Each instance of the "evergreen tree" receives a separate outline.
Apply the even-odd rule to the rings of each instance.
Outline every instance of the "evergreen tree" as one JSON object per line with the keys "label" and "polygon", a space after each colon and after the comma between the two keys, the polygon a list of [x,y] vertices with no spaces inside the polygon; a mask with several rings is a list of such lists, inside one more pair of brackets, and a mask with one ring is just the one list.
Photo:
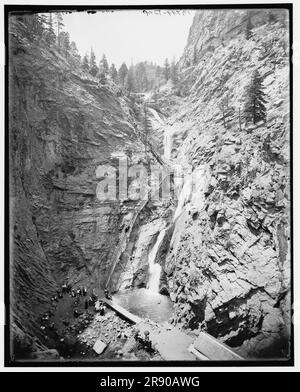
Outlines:
{"label": "evergreen tree", "polygon": [[263,79],[260,75],[256,69],[253,74],[249,84],[246,88],[245,93],[245,99],[246,99],[244,107],[245,118],[247,122],[251,121],[255,124],[260,121],[265,121],[267,115],[265,106],[266,102],[266,96],[263,87]]}
{"label": "evergreen tree", "polygon": [[89,71],[89,63],[88,56],[86,53],[85,56],[83,58],[82,62],[82,66],[85,71]]}
{"label": "evergreen tree", "polygon": [[61,13],[56,13],[56,20],[57,36],[57,40],[59,49],[61,47],[60,38],[60,33],[64,25],[63,22],[63,18]]}
{"label": "evergreen tree", "polygon": [[70,44],[70,53],[73,58],[79,62],[81,61],[81,57],[79,53],[75,42],[73,40]]}
{"label": "evergreen tree", "polygon": [[101,61],[100,60],[99,66],[99,70],[98,75],[99,81],[101,84],[105,84],[106,82],[106,77],[107,75],[104,67]]}
{"label": "evergreen tree", "polygon": [[142,62],[139,62],[135,67],[135,86],[137,91],[140,92],[144,92],[148,90],[149,81],[148,81],[146,68],[147,64]]}
{"label": "evergreen tree", "polygon": [[155,88],[160,86],[160,85],[164,83],[164,75],[163,68],[159,66],[156,66],[155,75],[155,82],[154,84]]}
{"label": "evergreen tree", "polygon": [[62,31],[61,31],[59,36],[59,40],[62,53],[67,57],[69,56],[70,52],[70,42],[69,33]]}
{"label": "evergreen tree", "polygon": [[109,69],[108,62],[104,53],[100,62],[101,64],[100,63],[99,67],[102,67],[105,74],[105,77],[108,73]]}
{"label": "evergreen tree", "polygon": [[99,72],[99,68],[97,66],[96,61],[96,57],[94,52],[92,48],[91,49],[89,65],[89,71],[91,75],[95,77],[98,73]]}
{"label": "evergreen tree", "polygon": [[118,77],[118,73],[116,68],[114,64],[111,64],[109,71],[109,73],[111,80],[113,80],[116,84]]}
{"label": "evergreen tree", "polygon": [[125,79],[128,73],[128,69],[127,66],[125,62],[124,61],[119,69],[118,73],[118,77],[119,79],[120,85],[124,86],[125,82]]}
{"label": "evergreen tree", "polygon": [[125,87],[129,94],[129,96],[131,92],[135,91],[135,81],[134,72],[134,68],[132,65],[129,69],[127,74],[125,78]]}
{"label": "evergreen tree", "polygon": [[50,46],[54,45],[56,41],[56,37],[53,24],[53,20],[52,13],[49,13],[47,23],[47,27],[46,36],[45,38],[48,45]]}
{"label": "evergreen tree", "polygon": [[170,67],[168,59],[166,58],[164,65],[164,77],[166,81],[168,81],[170,77]]}
{"label": "evergreen tree", "polygon": [[250,15],[248,15],[247,20],[245,32],[245,37],[248,41],[253,35],[252,30],[253,26],[252,24]]}
{"label": "evergreen tree", "polygon": [[36,31],[35,32],[37,36],[42,38],[44,35],[46,29],[45,27],[47,24],[47,18],[45,14],[36,14],[35,19],[34,17],[35,23],[35,27]]}
{"label": "evergreen tree", "polygon": [[29,39],[32,40],[36,38],[41,38],[45,32],[45,28],[44,23],[45,25],[46,20],[45,16],[41,14],[27,14],[23,16],[22,21],[26,27],[27,29]]}

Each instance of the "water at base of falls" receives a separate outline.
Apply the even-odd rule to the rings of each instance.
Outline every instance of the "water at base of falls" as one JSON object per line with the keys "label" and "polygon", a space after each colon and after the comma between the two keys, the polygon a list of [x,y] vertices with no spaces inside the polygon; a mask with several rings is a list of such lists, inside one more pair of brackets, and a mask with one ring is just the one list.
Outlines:
{"label": "water at base of falls", "polygon": [[132,313],[141,317],[142,318],[148,318],[157,322],[163,322],[169,320],[173,313],[173,304],[169,297],[159,294],[160,279],[161,271],[161,266],[159,263],[155,263],[157,253],[164,238],[167,228],[163,228],[158,235],[155,243],[150,252],[148,257],[149,275],[147,286],[147,288],[136,289],[131,291],[119,292],[113,296],[113,300],[118,304]]}
{"label": "water at base of falls", "polygon": [[154,263],[150,266],[149,267],[149,280],[147,285],[147,289],[152,292],[157,293],[159,292],[159,287],[161,271],[161,267],[160,265],[156,263],[155,265]]}
{"label": "water at base of falls", "polygon": [[173,306],[172,302],[169,297],[156,293],[156,294],[145,288],[141,288],[130,291],[117,293],[113,297],[114,302],[115,302],[126,309],[130,312],[142,318],[148,318],[152,320],[157,322],[161,322],[168,321],[173,314]]}

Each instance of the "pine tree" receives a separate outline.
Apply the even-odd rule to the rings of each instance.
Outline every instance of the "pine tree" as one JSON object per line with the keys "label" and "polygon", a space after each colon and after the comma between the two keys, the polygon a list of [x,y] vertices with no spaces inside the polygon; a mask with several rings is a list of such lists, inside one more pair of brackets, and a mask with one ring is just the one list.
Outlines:
{"label": "pine tree", "polygon": [[166,81],[168,81],[170,77],[170,68],[168,59],[166,57],[164,64],[164,77]]}
{"label": "pine tree", "polygon": [[37,36],[41,37],[41,39],[44,35],[46,28],[47,22],[47,18],[45,14],[36,14],[36,32]]}
{"label": "pine tree", "polygon": [[131,92],[135,91],[135,81],[134,72],[134,68],[132,65],[129,69],[127,74],[125,78],[125,87],[129,94],[129,96]]}
{"label": "pine tree", "polygon": [[61,45],[60,40],[60,33],[62,29],[63,25],[64,26],[63,22],[63,18],[61,13],[56,13],[56,23],[57,33],[57,37],[58,47],[60,48]]}
{"label": "pine tree", "polygon": [[104,53],[100,62],[102,64],[98,66],[101,67],[102,65],[105,75],[105,77],[108,73],[109,69],[108,62],[105,55]]}
{"label": "pine tree", "polygon": [[59,35],[59,39],[61,50],[66,57],[68,57],[70,53],[70,42],[69,33],[67,32],[61,31]]}
{"label": "pine tree", "polygon": [[252,30],[253,26],[252,24],[250,15],[248,15],[246,26],[245,33],[245,37],[248,41],[253,35]]}
{"label": "pine tree", "polygon": [[118,73],[116,68],[114,64],[111,64],[109,71],[110,78],[116,83],[118,78]]}
{"label": "pine tree", "polygon": [[126,75],[127,77],[128,70],[127,66],[125,62],[124,61],[119,69],[118,73],[118,77],[119,79],[120,85],[124,86]]}
{"label": "pine tree", "polygon": [[101,84],[105,84],[106,82],[106,75],[107,75],[105,71],[105,67],[104,69],[102,62],[100,60],[99,66],[99,70],[98,75],[99,81]]}
{"label": "pine tree", "polygon": [[144,92],[148,90],[149,80],[148,82],[146,67],[147,67],[147,63],[141,62],[135,65],[135,83],[136,91],[140,92]]}
{"label": "pine tree", "polygon": [[267,102],[265,97],[266,97],[263,87],[263,79],[260,75],[256,69],[253,74],[250,82],[245,91],[245,99],[246,99],[244,107],[245,118],[247,122],[251,121],[255,124],[260,121],[265,121],[267,113],[266,114],[266,109],[265,105]]}
{"label": "pine tree", "polygon": [[89,71],[91,75],[95,77],[98,73],[99,72],[99,68],[97,66],[96,61],[96,57],[94,52],[92,48],[91,49],[90,56],[89,67]]}
{"label": "pine tree", "polygon": [[73,58],[77,61],[79,62],[81,61],[81,57],[79,53],[75,42],[73,40],[70,44],[70,53]]}
{"label": "pine tree", "polygon": [[83,58],[82,62],[82,66],[85,71],[89,71],[89,63],[88,56],[86,53],[85,56]]}
{"label": "pine tree", "polygon": [[158,87],[164,83],[164,76],[163,67],[156,65],[155,68],[155,73],[154,86],[155,88]]}
{"label": "pine tree", "polygon": [[45,38],[48,45],[50,46],[54,45],[56,41],[56,37],[53,24],[53,20],[52,13],[49,13],[48,19],[47,22],[47,27],[46,36]]}
{"label": "pine tree", "polygon": [[40,38],[42,37],[44,32],[45,32],[45,28],[44,24],[46,23],[46,19],[44,15],[40,14],[33,14],[29,15],[24,15],[23,22],[25,25],[27,29],[27,31],[31,40],[36,38]]}

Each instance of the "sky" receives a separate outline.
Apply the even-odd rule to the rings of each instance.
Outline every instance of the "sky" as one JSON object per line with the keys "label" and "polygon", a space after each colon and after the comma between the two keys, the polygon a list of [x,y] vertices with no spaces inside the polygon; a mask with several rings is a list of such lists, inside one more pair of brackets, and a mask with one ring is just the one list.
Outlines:
{"label": "sky", "polygon": [[162,65],[167,57],[170,61],[174,56],[177,61],[182,54],[187,41],[190,26],[191,26],[194,14],[193,10],[182,11],[178,14],[168,14],[165,10],[161,10],[159,14],[152,11],[149,15],[138,10],[124,10],[112,12],[98,12],[95,14],[89,14],[85,12],[75,12],[64,15],[65,30],[69,32],[71,41],[75,41],[80,54],[90,53],[91,46],[96,54],[97,62],[102,58],[104,52],[110,64],[113,63],[119,68],[124,60],[128,65],[147,60]]}

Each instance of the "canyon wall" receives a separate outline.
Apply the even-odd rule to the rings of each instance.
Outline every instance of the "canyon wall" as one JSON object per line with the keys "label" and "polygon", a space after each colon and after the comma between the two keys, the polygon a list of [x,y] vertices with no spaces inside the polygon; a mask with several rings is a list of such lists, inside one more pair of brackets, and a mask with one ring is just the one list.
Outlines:
{"label": "canyon wall", "polygon": [[[206,331],[251,358],[289,357],[290,327],[290,210],[289,165],[290,161],[288,16],[285,10],[266,11],[260,10],[242,11],[206,10],[196,12],[183,55],[179,61],[180,73],[179,86],[159,90],[157,103],[162,115],[149,110],[153,125],[150,136],[158,145],[157,151],[147,150],[140,141],[143,128],[131,102],[113,82],[102,83],[85,72],[71,57],[67,58],[57,50],[29,37],[23,24],[11,17],[9,40],[10,245],[11,269],[12,330],[17,334],[41,337],[38,316],[66,278],[73,286],[104,287],[107,281],[112,291],[146,286],[148,278],[148,256],[161,230],[168,229],[155,258],[162,266],[160,290],[172,299],[175,309],[173,323],[189,329]],[[183,187],[177,199],[153,202],[123,200],[101,202],[96,196],[97,184],[106,177],[95,172],[99,166],[108,165],[117,169],[119,154],[126,154],[130,162],[148,164],[163,153],[163,139],[167,144],[166,157],[170,166],[181,166],[185,175]],[[267,100],[267,123],[246,124],[243,115],[245,89],[255,69],[263,76]],[[225,125],[220,106],[226,94],[231,107],[231,117]],[[246,37],[246,30],[250,20],[251,34]]]}
{"label": "canyon wall", "polygon": [[[284,357],[289,355],[290,315],[290,205],[289,172],[290,156],[289,139],[290,135],[289,118],[289,62],[288,15],[286,10],[276,10],[272,11],[256,10],[247,11],[205,10],[196,13],[184,53],[179,63],[183,77],[181,92],[185,97],[182,103],[168,121],[173,137],[172,157],[193,177],[194,191],[180,194],[181,211],[175,215],[175,228],[165,266],[170,294],[176,308],[175,323],[194,329],[203,329],[234,347],[238,347],[243,355],[250,357]],[[244,92],[254,70],[258,70],[264,80],[264,88],[267,95],[267,120],[265,124],[247,125],[242,117],[240,125],[238,114],[243,112]],[[229,124],[224,127],[220,106],[223,96],[227,94],[234,113]],[[251,35],[247,40],[245,32],[250,17]]]}
{"label": "canyon wall", "polygon": [[97,185],[103,178],[96,178],[96,168],[101,165],[118,166],[118,160],[111,155],[119,150],[125,151],[130,155],[141,156],[141,145],[136,134],[136,121],[127,99],[111,81],[101,86],[97,80],[83,70],[71,57],[67,58],[56,49],[47,47],[43,41],[35,40],[27,34],[26,25],[11,16],[9,30],[9,80],[10,210],[12,322],[13,330],[39,336],[40,332],[37,316],[49,304],[51,296],[66,279],[73,285],[80,284],[89,287],[97,287],[105,281],[116,244],[119,238],[119,229],[125,216],[131,209],[130,203],[122,209],[119,202],[100,202],[96,196]]}

